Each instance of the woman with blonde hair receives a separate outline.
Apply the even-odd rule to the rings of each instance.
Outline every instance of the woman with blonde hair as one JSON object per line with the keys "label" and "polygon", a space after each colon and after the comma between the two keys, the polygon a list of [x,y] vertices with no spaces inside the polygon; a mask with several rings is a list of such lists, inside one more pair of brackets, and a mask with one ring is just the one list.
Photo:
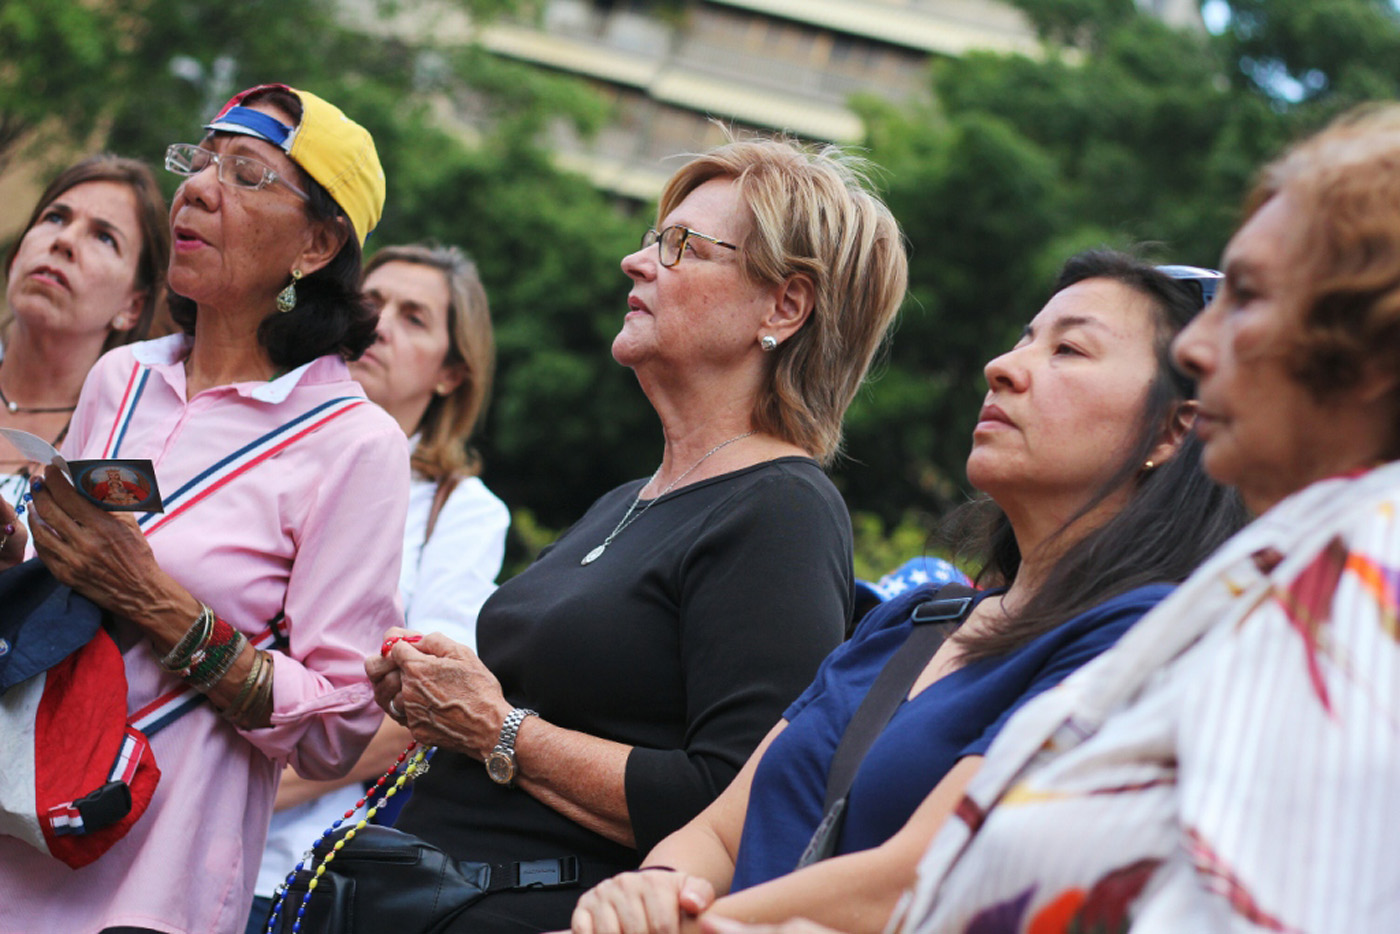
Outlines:
{"label": "woman with blonde hair", "polygon": [[[612,356],[633,371],[661,421],[664,444],[656,472],[604,495],[526,570],[500,587],[481,610],[477,653],[443,636],[400,639],[366,663],[381,705],[438,752],[397,825],[464,859],[530,864],[544,887],[494,893],[454,919],[452,928],[477,932],[539,930],[566,926],[579,889],[638,863],[639,854],[692,817],[727,785],[767,729],[840,640],[854,600],[850,523],[843,501],[821,468],[838,454],[843,416],[904,296],[907,271],[905,247],[894,219],[840,151],[758,139],[734,142],[694,158],[677,172],[662,193],[656,226],[621,264],[633,284]],[[577,883],[568,886],[566,868],[577,865]]]}
{"label": "woman with blonde hair", "polygon": [[[474,263],[457,248],[416,244],[386,247],[370,258],[365,265],[364,291],[379,313],[377,341],[349,368],[370,399],[393,416],[410,440],[412,473],[399,588],[408,626],[421,632],[437,632],[475,650],[476,617],[501,568],[510,516],[506,506],[479,480],[480,458],[469,445],[490,395],[494,363],[494,342],[487,297]],[[407,728],[387,717],[359,762],[343,779],[327,782],[304,779],[289,768],[283,771],[247,931],[264,931],[277,889],[309,844],[362,796],[361,783],[380,775],[412,739]]]}
{"label": "woman with blonde hair", "polygon": [[977,581],[985,590],[920,586],[873,610],[772,729],[736,779],[711,806],[648,853],[639,871],[617,875],[581,898],[571,923],[575,934],[676,934],[696,917],[774,921],[797,914],[853,932],[879,932],[913,875],[919,856],[982,765],[985,751],[1014,712],[1114,643],[1244,520],[1238,502],[1201,472],[1199,443],[1190,433],[1193,386],[1171,368],[1169,342],[1201,308],[1201,289],[1123,254],[1091,250],[1067,261],[1051,296],[1014,347],[986,363],[987,392],[966,465],[969,482],[987,495],[970,506],[986,520],[964,555],[983,568]]}

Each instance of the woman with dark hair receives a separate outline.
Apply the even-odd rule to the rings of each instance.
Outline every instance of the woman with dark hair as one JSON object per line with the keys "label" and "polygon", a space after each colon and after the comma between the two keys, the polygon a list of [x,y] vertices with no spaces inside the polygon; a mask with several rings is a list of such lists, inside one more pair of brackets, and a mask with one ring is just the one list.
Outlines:
{"label": "woman with dark hair", "polygon": [[1400,387],[1400,106],[1388,103],[1345,116],[1267,165],[1245,204],[1245,219],[1224,250],[1222,288],[1213,302],[1174,342],[1174,359],[1201,389],[1197,422],[1207,473],[1238,490],[1257,520],[1231,539],[1113,650],[1074,679],[1073,688],[1038,699],[1006,727],[957,810],[924,859],[900,929],[909,932],[1394,932],[1400,910],[1400,643],[1399,639]]}
{"label": "woman with dark hair", "polygon": [[[63,441],[85,376],[101,354],[117,346],[145,338],[165,300],[164,282],[170,247],[168,212],[150,169],[139,161],[103,154],[84,159],[59,174],[41,195],[6,261],[6,313],[0,317],[0,427],[24,430],[58,446]],[[12,458],[0,444],[0,496],[13,505],[21,501],[33,464]]]}
{"label": "woman with dark hair", "polygon": [[274,84],[239,93],[210,123],[200,144],[170,146],[166,167],[186,177],[172,204],[173,251],[168,279],[182,333],[117,349],[100,359],[85,383],[64,449],[67,459],[150,459],[164,500],[164,513],[105,513],[78,494],[55,465],[32,483],[32,545],[53,576],[106,611],[123,660],[137,769],[152,754],[162,775],[149,807],[110,848],[76,871],[25,846],[37,842],[21,833],[0,839],[0,898],[7,926],[22,930],[234,931],[244,924],[280,769],[286,763],[312,778],[331,778],[350,768],[380,722],[361,658],[401,616],[396,591],[408,481],[408,454],[403,433],[391,417],[368,401],[346,368],[374,339],[375,309],[359,295],[359,250],[383,208],[384,181],[370,135],[316,95]]}
{"label": "woman with dark hair", "polygon": [[1203,475],[1192,427],[1194,387],[1171,368],[1169,342],[1200,308],[1200,291],[1120,253],[1092,252],[1073,257],[1064,267],[1051,298],[1013,349],[986,364],[989,390],[967,463],[968,480],[987,495],[976,505],[985,531],[968,556],[984,564],[970,612],[940,647],[914,659],[897,708],[858,764],[826,859],[812,860],[809,849],[829,816],[825,798],[838,744],[875,681],[894,661],[930,608],[939,588],[922,587],[873,610],[769,734],[732,785],[695,820],[654,847],[638,871],[614,877],[581,898],[572,922],[576,934],[675,932],[696,915],[775,921],[798,915],[848,931],[879,931],[913,876],[918,857],[980,767],[985,750],[1012,713],[1108,647],[1243,522],[1239,503]]}

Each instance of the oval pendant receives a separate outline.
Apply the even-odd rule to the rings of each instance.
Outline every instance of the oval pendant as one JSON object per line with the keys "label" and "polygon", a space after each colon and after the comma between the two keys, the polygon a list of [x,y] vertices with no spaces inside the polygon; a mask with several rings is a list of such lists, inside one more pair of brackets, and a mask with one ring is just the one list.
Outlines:
{"label": "oval pendant", "polygon": [[584,556],[580,563],[583,566],[590,564],[602,555],[606,547],[605,545],[599,545],[594,548]]}

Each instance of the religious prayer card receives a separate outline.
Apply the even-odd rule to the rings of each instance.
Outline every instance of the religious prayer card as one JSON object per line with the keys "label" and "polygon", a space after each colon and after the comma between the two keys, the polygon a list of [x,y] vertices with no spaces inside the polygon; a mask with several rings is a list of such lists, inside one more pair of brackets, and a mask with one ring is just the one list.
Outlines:
{"label": "religious prayer card", "polygon": [[79,493],[103,510],[111,511],[163,512],[163,505],[152,462],[144,459],[75,460],[68,462],[45,440],[33,434],[16,429],[0,428],[0,433],[28,460],[43,465],[55,464],[66,473]]}

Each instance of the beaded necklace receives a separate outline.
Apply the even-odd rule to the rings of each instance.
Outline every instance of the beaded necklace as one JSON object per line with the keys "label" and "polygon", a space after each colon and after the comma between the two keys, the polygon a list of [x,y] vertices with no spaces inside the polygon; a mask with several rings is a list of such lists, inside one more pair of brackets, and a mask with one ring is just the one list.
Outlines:
{"label": "beaded necklace", "polygon": [[435,747],[419,748],[415,740],[397,758],[389,770],[385,772],[356,804],[324,831],[306,852],[277,890],[265,934],[275,934],[286,895],[298,874],[310,863],[315,863],[315,848],[331,836],[381,789],[393,774],[403,768],[393,785],[384,790],[384,795],[368,809],[363,816],[327,853],[315,869],[309,881],[291,929],[294,934],[300,934],[302,921],[311,897],[328,865],[342,848],[361,830],[366,827],[380,809],[409,782],[427,772],[429,759],[435,751]]}

